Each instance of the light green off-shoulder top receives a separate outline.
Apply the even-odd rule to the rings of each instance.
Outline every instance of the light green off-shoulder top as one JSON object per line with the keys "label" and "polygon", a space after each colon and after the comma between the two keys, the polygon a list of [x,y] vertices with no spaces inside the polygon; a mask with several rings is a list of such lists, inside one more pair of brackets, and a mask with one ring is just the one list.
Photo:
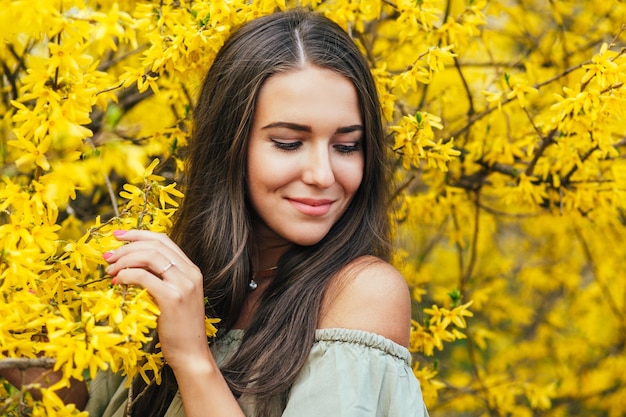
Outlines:
{"label": "light green off-shoulder top", "polygon": [[[419,384],[410,367],[411,356],[407,349],[382,336],[364,331],[347,329],[317,329],[315,341],[306,363],[290,389],[286,408],[281,411],[277,401],[275,417],[313,417],[324,416],[347,417],[428,417]],[[124,377],[108,372],[101,372],[91,384],[91,394],[87,407],[90,417],[122,417],[126,406],[127,390]],[[210,348],[219,366],[226,363],[238,348],[243,336],[243,330],[232,330],[214,343]],[[181,395],[177,393],[164,417],[184,417]],[[247,417],[255,417],[254,398],[244,395],[238,401]]]}

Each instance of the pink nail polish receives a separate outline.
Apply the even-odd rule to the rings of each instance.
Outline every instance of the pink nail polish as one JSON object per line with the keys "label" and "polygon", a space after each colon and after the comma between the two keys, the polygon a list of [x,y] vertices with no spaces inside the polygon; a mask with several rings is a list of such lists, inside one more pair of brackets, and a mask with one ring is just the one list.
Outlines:
{"label": "pink nail polish", "polygon": [[104,253],[103,256],[104,259],[107,260],[113,255],[114,251],[108,251]]}
{"label": "pink nail polish", "polygon": [[115,230],[113,233],[114,236],[117,237],[123,236],[127,231],[125,230]]}
{"label": "pink nail polish", "polygon": [[113,277],[111,280],[111,284],[114,285],[116,284],[116,277]]}

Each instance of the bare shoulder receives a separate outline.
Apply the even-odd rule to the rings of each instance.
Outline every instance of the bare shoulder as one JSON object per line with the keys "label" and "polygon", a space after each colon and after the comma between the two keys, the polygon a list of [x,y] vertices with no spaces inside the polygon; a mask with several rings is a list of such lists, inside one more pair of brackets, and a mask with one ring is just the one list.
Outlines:
{"label": "bare shoulder", "polygon": [[366,331],[379,334],[404,346],[408,345],[409,339],[411,306],[409,289],[405,280],[398,270],[390,264],[372,256],[359,258],[348,265],[333,278],[324,296],[318,322],[318,328],[346,328]]}

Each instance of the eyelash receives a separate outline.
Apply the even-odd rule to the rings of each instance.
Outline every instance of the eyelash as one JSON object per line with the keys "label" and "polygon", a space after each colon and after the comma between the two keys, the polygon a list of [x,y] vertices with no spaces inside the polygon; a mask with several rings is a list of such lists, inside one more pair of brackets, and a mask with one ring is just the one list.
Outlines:
{"label": "eyelash", "polygon": [[359,142],[355,144],[350,146],[346,145],[336,145],[335,148],[336,149],[341,153],[347,155],[360,151],[361,147]]}
{"label": "eyelash", "polygon": [[[273,146],[279,150],[286,152],[293,152],[298,150],[302,143],[300,142],[281,142],[272,138]],[[360,151],[361,147],[360,143],[357,143],[353,145],[335,145],[334,148],[340,153],[345,155],[349,155],[355,152]]]}
{"label": "eyelash", "polygon": [[301,144],[301,142],[281,142],[277,140],[273,139],[271,139],[274,147],[282,151],[289,152],[298,150],[298,149]]}

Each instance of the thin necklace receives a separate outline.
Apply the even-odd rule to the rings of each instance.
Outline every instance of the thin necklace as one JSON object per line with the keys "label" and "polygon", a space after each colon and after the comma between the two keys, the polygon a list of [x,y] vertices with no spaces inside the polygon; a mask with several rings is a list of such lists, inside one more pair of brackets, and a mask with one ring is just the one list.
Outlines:
{"label": "thin necklace", "polygon": [[258,286],[257,282],[254,280],[257,278],[267,278],[271,277],[275,274],[275,270],[279,267],[277,266],[273,266],[273,267],[257,272],[253,272],[252,277],[250,280],[249,285],[250,290],[255,290]]}

